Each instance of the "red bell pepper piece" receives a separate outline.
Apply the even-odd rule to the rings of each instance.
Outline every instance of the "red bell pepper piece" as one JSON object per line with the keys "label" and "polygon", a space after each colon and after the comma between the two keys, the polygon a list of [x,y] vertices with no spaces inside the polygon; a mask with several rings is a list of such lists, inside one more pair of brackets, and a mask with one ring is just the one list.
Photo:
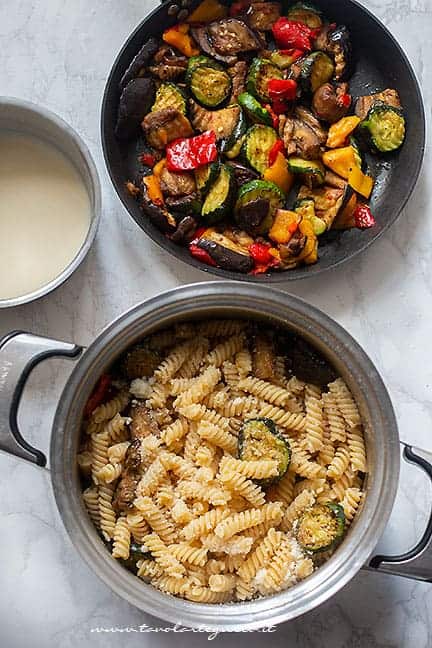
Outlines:
{"label": "red bell pepper piece", "polygon": [[103,374],[100,378],[94,390],[88,400],[85,407],[84,411],[84,415],[87,419],[92,413],[99,405],[103,403],[106,398],[111,385],[111,377],[107,374]]}
{"label": "red bell pepper piece", "polygon": [[338,102],[343,106],[347,108],[349,108],[351,105],[352,99],[351,95],[347,94],[344,94],[339,97]]}
{"label": "red bell pepper piece", "polygon": [[166,147],[166,165],[169,171],[181,171],[194,170],[215,160],[217,156],[216,139],[216,134],[212,131],[206,131],[200,135],[189,138],[180,138],[173,141]]}
{"label": "red bell pepper piece", "polygon": [[266,265],[272,262],[275,258],[271,255],[270,250],[271,246],[267,244],[261,243],[253,243],[249,248],[249,252],[254,261],[256,265]]}
{"label": "red bell pepper piece", "polygon": [[269,158],[268,156],[269,165],[270,167],[274,163],[276,159],[279,152],[283,153],[284,154],[285,153],[285,149],[284,144],[282,140],[278,139],[272,147],[269,152]]}
{"label": "red bell pepper piece", "polygon": [[291,48],[302,50],[303,52],[312,50],[312,40],[317,34],[319,30],[310,28],[309,26],[302,22],[290,20],[285,17],[280,17],[273,25],[272,29],[274,37],[278,47],[288,49],[293,49]]}
{"label": "red bell pepper piece", "polygon": [[290,49],[283,49],[279,50],[282,55],[284,55],[288,56],[292,58],[294,62],[300,58],[304,55],[304,51],[300,49],[292,48]]}
{"label": "red bell pepper piece", "polygon": [[269,95],[272,101],[272,107],[274,112],[278,114],[286,112],[289,102],[295,100],[297,93],[297,82],[292,79],[269,79],[267,86]]}
{"label": "red bell pepper piece", "polygon": [[153,167],[156,161],[156,157],[153,154],[149,153],[144,153],[140,155],[140,159],[141,163],[147,166],[152,167]]}
{"label": "red bell pepper piece", "polygon": [[359,203],[354,213],[354,217],[356,226],[361,229],[366,229],[372,227],[377,223],[374,217],[371,212],[370,207],[362,203]]}
{"label": "red bell pepper piece", "polygon": [[214,261],[208,253],[208,252],[200,248],[196,243],[193,242],[189,244],[189,250],[191,255],[199,261],[208,265],[215,266],[218,264]]}
{"label": "red bell pepper piece", "polygon": [[279,125],[279,117],[273,109],[271,105],[267,104],[263,107],[270,113],[272,120],[273,124],[273,128],[278,131]]}

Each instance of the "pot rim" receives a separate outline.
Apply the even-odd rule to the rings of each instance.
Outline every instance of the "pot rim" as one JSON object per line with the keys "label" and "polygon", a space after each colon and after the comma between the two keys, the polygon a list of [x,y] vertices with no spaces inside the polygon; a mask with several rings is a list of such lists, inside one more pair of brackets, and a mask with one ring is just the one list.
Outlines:
{"label": "pot rim", "polygon": [[[339,590],[358,572],[372,552],[384,529],[391,512],[397,489],[400,457],[397,425],[389,395],[376,369],[366,354],[348,332],[322,312],[298,298],[267,287],[228,281],[193,284],[173,289],[135,306],[104,329],[78,362],[65,387],[55,415],[50,453],[54,494],[64,524],[75,547],[97,576],[119,595],[140,609],[166,621],[196,628],[224,631],[243,631],[272,626],[304,614],[325,601]],[[175,320],[204,318],[212,311],[214,316],[220,316],[229,308],[225,316],[262,318],[288,325],[321,348],[353,390],[366,421],[366,438],[369,458],[375,468],[366,482],[367,494],[361,511],[343,542],[331,558],[310,577],[280,594],[245,603],[214,605],[193,603],[165,594],[146,584],[113,560],[86,514],[80,495],[78,473],[74,457],[77,450],[80,418],[85,402],[98,377],[124,349],[152,330],[168,325]]]}
{"label": "pot rim", "polygon": [[[22,305],[36,300],[50,293],[66,281],[81,264],[87,255],[95,239],[101,216],[101,187],[98,172],[92,156],[86,144],[80,135],[62,118],[47,108],[29,101],[11,96],[0,96],[0,105],[9,108],[12,116],[10,130],[31,135],[48,142],[63,154],[73,165],[79,174],[86,188],[91,204],[90,221],[86,235],[83,242],[73,258],[57,277],[32,292],[19,296],[0,300],[0,309]],[[14,127],[14,109],[21,109],[32,113],[58,131],[62,132],[68,140],[69,153],[61,147],[57,146],[54,140],[41,132],[42,128],[31,123],[18,130]],[[80,159],[80,168],[70,154],[73,148],[78,152]]]}

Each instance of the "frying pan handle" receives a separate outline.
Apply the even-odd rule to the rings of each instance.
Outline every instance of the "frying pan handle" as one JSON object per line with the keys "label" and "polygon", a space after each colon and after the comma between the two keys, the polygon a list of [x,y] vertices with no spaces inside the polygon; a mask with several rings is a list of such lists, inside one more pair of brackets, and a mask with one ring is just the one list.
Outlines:
{"label": "frying pan handle", "polygon": [[19,403],[27,379],[33,368],[43,360],[55,356],[62,356],[70,358],[76,358],[81,354],[82,348],[73,344],[47,338],[20,331],[15,331],[0,340],[0,450],[27,460],[41,466],[46,466],[46,457],[42,452],[34,448],[24,440],[19,431],[17,417]]}
{"label": "frying pan handle", "polygon": [[[427,525],[422,537],[416,545],[409,551],[403,554],[394,556],[378,555],[373,557],[367,567],[391,574],[428,582],[432,582],[432,510]],[[432,482],[432,453],[409,445],[403,444],[403,456],[406,461],[418,466],[424,470]]]}

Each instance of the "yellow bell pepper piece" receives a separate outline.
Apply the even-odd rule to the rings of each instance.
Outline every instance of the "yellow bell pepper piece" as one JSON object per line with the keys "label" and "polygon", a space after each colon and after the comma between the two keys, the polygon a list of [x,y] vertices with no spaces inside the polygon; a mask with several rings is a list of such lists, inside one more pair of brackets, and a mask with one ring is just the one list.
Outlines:
{"label": "yellow bell pepper piece", "polygon": [[276,215],[269,233],[269,238],[279,244],[287,244],[295,232],[298,228],[299,216],[296,212],[280,209],[276,211]]}
{"label": "yellow bell pepper piece", "polygon": [[346,180],[348,180],[352,169],[356,166],[355,153],[352,146],[335,149],[324,153],[322,159],[324,164],[334,172]]}
{"label": "yellow bell pepper piece", "polygon": [[201,52],[196,48],[194,47],[192,39],[188,34],[189,29],[189,25],[185,23],[181,23],[164,31],[162,37],[163,41],[179,50],[184,56],[189,57],[196,56]]}
{"label": "yellow bell pepper piece", "polygon": [[166,158],[163,158],[153,166],[153,175],[157,176],[159,179],[165,167],[166,163]]}
{"label": "yellow bell pepper piece", "polygon": [[148,196],[151,202],[157,205],[164,205],[164,200],[160,185],[160,182],[158,177],[154,175],[150,175],[143,178],[143,182],[147,189]]}
{"label": "yellow bell pepper piece", "polygon": [[358,193],[365,198],[369,199],[373,189],[374,185],[374,179],[369,176],[364,174],[359,167],[355,166],[351,169],[348,179],[348,184]]}
{"label": "yellow bell pepper piece", "polygon": [[307,264],[311,264],[315,263],[318,259],[318,241],[317,237],[314,232],[312,224],[309,220],[303,219],[299,225],[300,232],[307,237],[306,243],[304,248],[300,255],[297,258],[298,261],[303,260]]}
{"label": "yellow bell pepper piece", "polygon": [[284,155],[280,152],[279,152],[273,164],[265,170],[263,176],[265,181],[270,181],[277,185],[283,192],[288,193],[292,187],[294,182],[294,175],[288,170],[287,161]]}
{"label": "yellow bell pepper piece", "polygon": [[330,127],[326,144],[328,148],[335,148],[342,147],[349,136],[357,127],[361,120],[356,116],[350,116],[341,119]]}
{"label": "yellow bell pepper piece", "polygon": [[217,0],[203,0],[192,13],[187,20],[188,23],[208,23],[215,20],[226,17],[228,12],[227,7],[223,5]]}

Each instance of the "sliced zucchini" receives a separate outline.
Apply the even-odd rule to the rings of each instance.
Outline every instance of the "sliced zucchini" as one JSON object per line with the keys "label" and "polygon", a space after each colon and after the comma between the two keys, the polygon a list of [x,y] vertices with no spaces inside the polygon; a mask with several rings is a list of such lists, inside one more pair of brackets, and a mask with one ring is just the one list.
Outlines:
{"label": "sliced zucchini", "polygon": [[244,92],[239,95],[238,102],[251,122],[272,126],[273,122],[270,112],[262,106],[258,100],[248,92]]}
{"label": "sliced zucchini", "polygon": [[192,73],[198,66],[203,65],[209,65],[218,69],[224,69],[220,65],[208,57],[203,55],[194,56],[189,58],[186,72],[185,76],[185,80],[188,85],[190,85]]}
{"label": "sliced zucchini", "polygon": [[203,64],[195,67],[190,76],[190,87],[191,93],[203,106],[213,108],[220,106],[231,94],[232,83],[231,78],[225,70],[216,68],[213,65]]}
{"label": "sliced zucchini", "polygon": [[405,119],[402,110],[388,105],[381,102],[377,102],[370,109],[366,118],[359,126],[360,132],[365,134],[374,148],[383,153],[398,150],[402,145],[405,138]]}
{"label": "sliced zucchini", "polygon": [[235,183],[232,168],[227,165],[221,165],[217,179],[211,187],[209,191],[202,207],[201,214],[204,221],[208,224],[213,224],[223,219],[228,213],[230,209],[235,189]]}
{"label": "sliced zucchini", "polygon": [[300,84],[304,92],[309,93],[313,93],[323,85],[332,79],[335,68],[334,63],[330,56],[324,52],[320,51],[316,51],[311,54],[302,60],[301,64],[301,69],[299,79]]}
{"label": "sliced zucchini", "polygon": [[258,481],[265,485],[279,481],[287,471],[291,460],[291,450],[288,442],[279,432],[273,420],[266,418],[255,418],[245,422],[239,434],[238,441],[238,446],[239,458],[246,461],[275,460],[278,462],[278,472],[276,476],[272,478]]}
{"label": "sliced zucchini", "polygon": [[247,78],[247,91],[258,99],[264,102],[269,102],[270,98],[268,92],[268,81],[271,79],[283,79],[283,74],[280,68],[269,60],[262,58],[254,58],[250,66]]}
{"label": "sliced zucchini", "polygon": [[234,119],[234,112],[233,115],[232,124],[232,128],[228,135],[222,140],[220,147],[221,152],[224,152],[232,150],[246,132],[247,124],[245,116],[242,110],[237,104],[226,109],[227,111],[231,109],[236,110],[237,119]]}
{"label": "sliced zucchini", "polygon": [[268,126],[262,125],[254,125],[247,131],[245,140],[243,146],[243,153],[250,166],[262,174],[269,167],[269,155],[270,151],[278,139],[278,135],[274,129]]}
{"label": "sliced zucchini", "polygon": [[298,214],[303,218],[310,221],[313,227],[314,233],[318,236],[324,233],[327,229],[327,225],[325,221],[317,216],[315,210],[315,204],[313,200],[305,198],[307,199],[301,199],[295,202],[294,211]]}
{"label": "sliced zucchini", "polygon": [[324,183],[325,174],[325,170],[323,164],[319,161],[315,161],[305,160],[301,158],[297,157],[289,157],[288,160],[288,168],[291,173],[298,174],[315,175],[320,178],[320,184]]}
{"label": "sliced zucchini", "polygon": [[288,10],[287,17],[291,20],[301,22],[313,29],[320,28],[323,24],[320,10],[311,4],[303,2],[298,2]]}
{"label": "sliced zucchini", "polygon": [[284,200],[284,195],[277,185],[271,182],[262,180],[253,180],[241,186],[239,190],[234,212],[235,218],[237,223],[241,228],[254,235],[266,234],[270,229],[273,223],[274,216],[277,210],[282,207]]}
{"label": "sliced zucchini", "polygon": [[286,53],[282,50],[276,50],[271,53],[270,60],[271,62],[281,69],[284,70],[288,69],[297,59],[298,57],[291,54]]}
{"label": "sliced zucchini", "polygon": [[246,136],[246,134],[243,134],[234,144],[231,149],[226,149],[225,148],[224,153],[228,159],[232,160],[239,156]]}
{"label": "sliced zucchini", "polygon": [[330,503],[324,504],[315,504],[304,512],[294,526],[295,533],[297,540],[302,548],[308,552],[315,553],[329,550],[335,546],[341,539],[345,530],[345,518],[344,511],[341,505]]}
{"label": "sliced zucchini", "polygon": [[156,93],[155,100],[150,112],[154,112],[170,108],[172,108],[180,111],[181,113],[186,114],[187,105],[185,96],[179,87],[175,84],[171,82],[167,82],[161,84]]}
{"label": "sliced zucchini", "polygon": [[219,174],[220,165],[219,162],[214,162],[207,165],[200,167],[195,170],[195,178],[197,187],[202,197],[204,197],[208,192],[210,188],[216,180]]}

